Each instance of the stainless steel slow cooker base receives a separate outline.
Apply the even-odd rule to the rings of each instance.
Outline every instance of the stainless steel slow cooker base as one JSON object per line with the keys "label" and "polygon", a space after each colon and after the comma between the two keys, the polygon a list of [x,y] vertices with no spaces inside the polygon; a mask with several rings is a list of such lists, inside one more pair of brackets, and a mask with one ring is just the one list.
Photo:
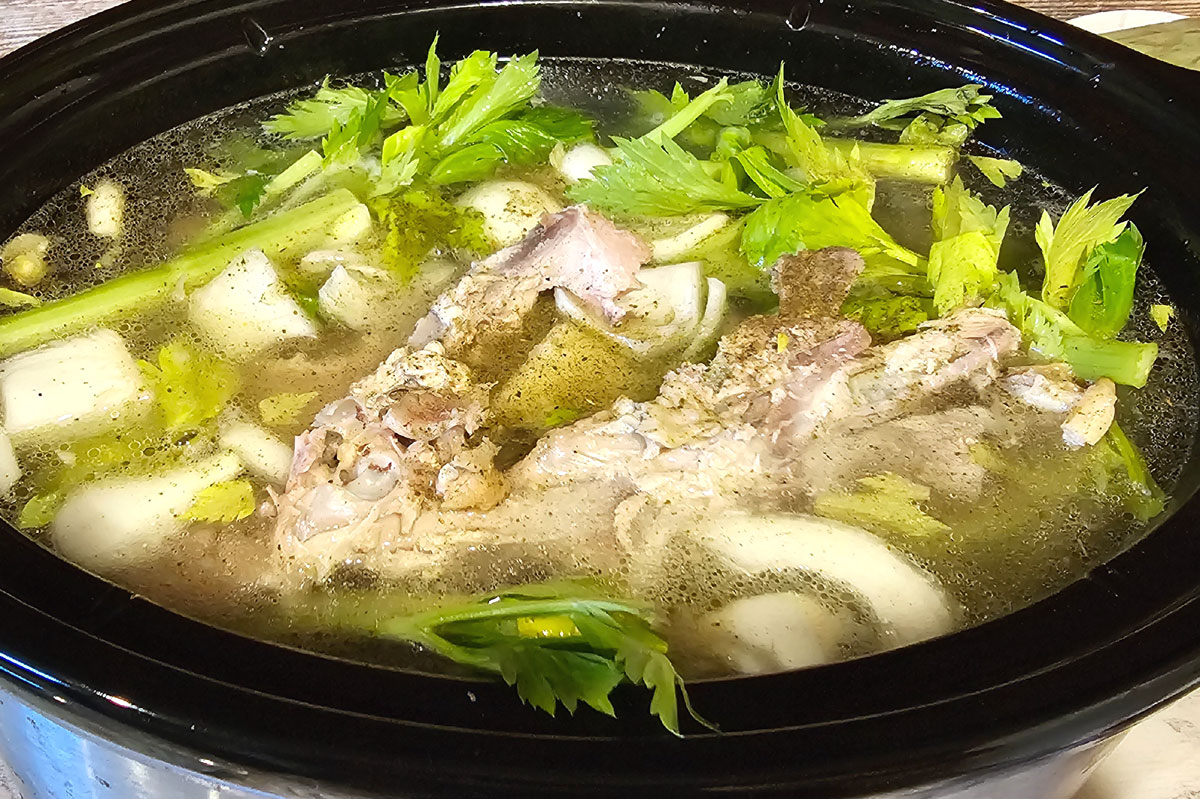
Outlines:
{"label": "stainless steel slow cooker base", "polygon": [[[123,746],[61,718],[67,708],[0,687],[0,758],[8,763],[20,781],[21,799],[364,799],[383,795],[359,793],[233,765],[201,754],[183,754],[180,749],[163,747],[148,737],[132,743],[138,750]],[[1071,799],[1120,738],[1083,745],[1031,763],[1022,763],[1011,768],[868,797],[862,799]],[[419,799],[398,785],[389,799]]]}

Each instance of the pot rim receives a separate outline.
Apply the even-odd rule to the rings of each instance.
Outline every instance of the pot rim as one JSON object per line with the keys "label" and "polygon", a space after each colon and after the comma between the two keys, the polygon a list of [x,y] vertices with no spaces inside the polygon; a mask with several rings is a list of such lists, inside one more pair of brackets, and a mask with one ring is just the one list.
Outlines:
{"label": "pot rim", "polygon": [[[253,640],[176,615],[79,569],[1,523],[0,608],[9,622],[0,632],[0,671],[7,680],[111,720],[176,742],[298,773],[344,778],[349,764],[367,764],[373,776],[397,774],[435,784],[451,772],[460,779],[537,789],[542,780],[511,761],[518,745],[555,773],[583,781],[602,776],[608,787],[647,782],[670,786],[716,782],[819,788],[827,795],[854,773],[857,786],[922,780],[950,760],[962,771],[1029,758],[1110,733],[1200,681],[1200,582],[1168,567],[1200,555],[1193,531],[1200,520],[1200,504],[1193,499],[1200,475],[1185,471],[1169,516],[1141,543],[1062,591],[1017,613],[953,635],[858,660],[778,675],[705,681],[690,688],[696,707],[729,730],[721,736],[695,727],[682,742],[665,735],[645,714],[635,691],[618,690],[619,723],[592,714],[554,721],[524,709],[505,685],[372,667]],[[987,39],[988,46],[1041,57],[1063,69],[1099,75],[1141,88],[1140,107],[1178,116],[1163,135],[1175,146],[1200,145],[1200,105],[1175,102],[1198,96],[1199,81],[1092,35],[998,1],[923,0],[918,6],[886,0],[850,3],[735,0],[592,0],[489,0],[455,3],[364,0],[353,9],[294,13],[295,28],[376,13],[435,14],[458,8],[480,8],[487,14],[547,14],[577,8],[590,14],[695,14],[814,32],[849,30],[888,41],[903,14]],[[132,58],[130,46],[216,24],[237,25],[238,34],[212,47],[234,47],[251,14],[279,13],[285,0],[133,0],[32,43],[0,61],[0,137],[59,91],[78,94],[55,113],[69,113],[71,102],[88,102],[93,90],[62,81],[73,74],[91,79],[99,58]],[[1159,174],[1166,197],[1187,198],[1184,188],[1200,169],[1190,167]],[[327,753],[322,763],[303,756],[316,747]],[[789,763],[778,762],[783,747],[797,754]],[[464,747],[474,755],[473,765],[460,762]],[[1009,97],[1012,103],[1037,103],[1030,97]],[[1186,319],[1194,347],[1195,323]]]}

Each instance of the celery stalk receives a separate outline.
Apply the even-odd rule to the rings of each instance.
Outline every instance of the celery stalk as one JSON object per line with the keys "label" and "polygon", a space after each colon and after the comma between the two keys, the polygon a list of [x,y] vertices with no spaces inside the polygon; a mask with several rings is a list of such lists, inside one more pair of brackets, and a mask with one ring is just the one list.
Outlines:
{"label": "celery stalk", "polygon": [[902,180],[937,185],[948,183],[959,154],[953,148],[939,145],[916,145],[869,142],[850,139],[826,138],[825,143],[847,157],[857,147],[862,166],[866,171],[877,178]]}
{"label": "celery stalk", "polygon": [[[855,139],[823,138],[823,143],[845,156],[849,156],[856,146],[863,169],[876,178],[902,180],[937,185],[947,183],[952,176],[953,168],[958,158],[958,152],[950,147],[938,145],[917,145],[868,142]],[[780,132],[760,132],[753,135],[754,142],[780,154],[786,153],[786,137]]]}
{"label": "celery stalk", "polygon": [[299,207],[272,216],[214,239],[157,267],[125,275],[74,295],[21,312],[0,318],[0,356],[21,351],[124,315],[144,312],[163,302],[178,286],[188,289],[201,285],[224,269],[232,258],[247,250],[260,249],[273,258],[301,252],[320,243],[328,226],[359,204],[351,191],[341,189]]}
{"label": "celery stalk", "polygon": [[1076,375],[1086,380],[1108,377],[1117,383],[1139,388],[1144,386],[1156,359],[1158,350],[1156,343],[1145,343],[1095,339],[1090,337],[1069,335],[1063,337],[1063,357],[1071,366]]}

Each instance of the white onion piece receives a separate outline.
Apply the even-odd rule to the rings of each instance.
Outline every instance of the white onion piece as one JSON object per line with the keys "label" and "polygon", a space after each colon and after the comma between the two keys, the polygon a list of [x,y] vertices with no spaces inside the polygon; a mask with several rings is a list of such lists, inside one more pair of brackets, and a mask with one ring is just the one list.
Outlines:
{"label": "white onion piece", "polygon": [[455,203],[479,211],[483,217],[484,230],[497,246],[504,247],[520,241],[539,224],[544,215],[562,210],[563,206],[544,190],[528,182],[512,180],[494,180],[480,183],[462,194]]}
{"label": "white onion piece", "polygon": [[652,253],[652,260],[657,263],[667,263],[685,257],[705,241],[726,227],[730,222],[730,218],[724,213],[713,213],[702,218],[687,228],[672,235],[654,239],[650,242]]}
{"label": "white onion piece", "polygon": [[845,636],[846,620],[813,598],[793,592],[781,592],[741,598],[705,615],[701,620],[700,633],[711,651],[729,661],[740,673],[753,674],[808,667],[834,661],[839,654],[838,645]]}
{"label": "white onion piece", "polygon": [[574,146],[565,152],[555,165],[559,172],[568,183],[573,184],[593,177],[592,170],[599,166],[607,166],[613,163],[612,159],[604,149],[594,144],[588,143],[583,143]]}
{"label": "white onion piece", "polygon": [[952,629],[953,615],[946,595],[934,578],[865,530],[830,520],[805,515],[725,513],[707,518],[696,531],[697,541],[733,566],[751,575],[795,569],[805,571],[853,590],[887,629],[887,644],[901,646],[945,634]]}

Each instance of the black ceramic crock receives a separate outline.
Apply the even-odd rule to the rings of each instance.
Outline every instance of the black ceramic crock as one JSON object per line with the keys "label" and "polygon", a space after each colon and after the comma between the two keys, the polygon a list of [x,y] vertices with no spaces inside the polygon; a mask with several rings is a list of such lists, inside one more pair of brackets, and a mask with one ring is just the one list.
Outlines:
{"label": "black ceramic crock", "polygon": [[[600,796],[720,794],[803,797],[866,796],[952,780],[978,783],[1105,738],[1200,681],[1200,505],[1193,501],[1200,467],[1194,441],[1167,520],[1139,545],[1055,596],[1001,620],[942,639],[856,661],[773,676],[705,682],[691,688],[694,703],[724,731],[690,728],[682,741],[670,736],[648,718],[639,692],[618,690],[616,721],[590,712],[553,719],[525,708],[503,685],[385,670],[276,647],[186,620],[67,564],[10,528],[0,529],[0,666],[7,696],[79,731],[164,760],[196,755],[195,771],[245,765],[242,777],[261,772],[402,796]],[[1194,346],[1200,309],[1200,115],[1198,78],[1027,11],[991,0],[726,0],[722,2],[614,0],[433,3],[405,0],[137,0],[36,42],[0,61],[0,235],[13,229],[51,194],[124,149],[179,123],[243,100],[334,76],[417,62],[437,30],[444,59],[481,47],[508,53],[539,49],[545,57],[620,57],[772,74],[781,60],[798,80],[866,98],[903,97],[970,80],[988,85],[1005,117],[987,124],[982,139],[1074,191],[1100,183],[1100,195],[1147,189],[1133,213]],[[115,786],[93,773],[116,796],[182,795]]]}

